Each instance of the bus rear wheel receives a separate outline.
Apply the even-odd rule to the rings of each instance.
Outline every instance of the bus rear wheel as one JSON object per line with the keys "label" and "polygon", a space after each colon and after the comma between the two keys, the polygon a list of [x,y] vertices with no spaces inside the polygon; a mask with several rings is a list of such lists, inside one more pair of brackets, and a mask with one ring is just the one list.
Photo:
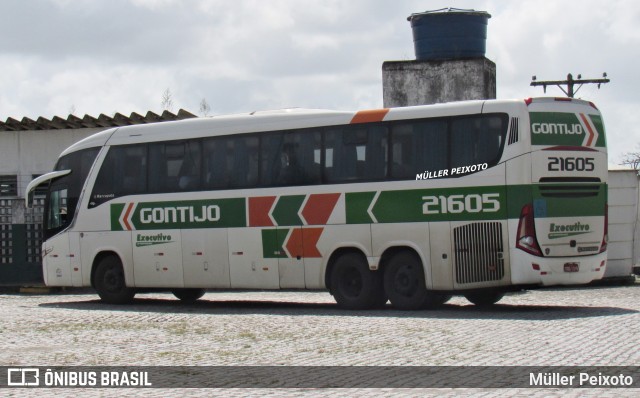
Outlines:
{"label": "bus rear wheel", "polygon": [[375,272],[370,270],[367,262],[363,255],[356,253],[347,253],[340,256],[335,263],[331,275],[331,281],[330,290],[339,306],[346,309],[352,309],[359,310],[380,307],[386,303],[387,299],[384,292],[382,280],[379,272]]}
{"label": "bus rear wheel", "polygon": [[182,289],[177,289],[172,291],[172,294],[177,298],[183,302],[190,303],[194,302],[203,297],[206,292],[205,289],[195,288],[186,288]]}
{"label": "bus rear wheel", "polygon": [[384,288],[394,308],[402,310],[414,310],[435,307],[442,304],[448,299],[446,296],[430,292],[426,289],[425,278],[422,263],[416,254],[409,251],[402,251],[393,255],[385,267],[384,278]]}
{"label": "bus rear wheel", "polygon": [[504,293],[499,291],[485,291],[487,292],[469,293],[464,295],[466,299],[472,303],[477,306],[484,307],[490,306],[495,304],[499,301],[504,297]]}
{"label": "bus rear wheel", "polygon": [[94,286],[99,296],[103,302],[110,304],[126,304],[131,302],[135,294],[135,290],[126,286],[123,269],[120,259],[114,256],[106,256],[97,264],[94,276]]}

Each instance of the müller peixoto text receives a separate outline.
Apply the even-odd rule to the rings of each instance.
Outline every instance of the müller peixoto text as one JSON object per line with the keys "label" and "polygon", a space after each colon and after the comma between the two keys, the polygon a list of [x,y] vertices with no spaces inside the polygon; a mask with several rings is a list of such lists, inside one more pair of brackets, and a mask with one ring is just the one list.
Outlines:
{"label": "m\u00fcller peixoto text", "polygon": [[581,386],[604,387],[629,386],[633,386],[633,377],[621,373],[616,375],[606,375],[599,372],[595,375],[589,373],[581,372],[577,374],[568,375],[557,372],[539,372],[537,373],[530,373],[529,378],[529,382],[530,386],[558,386],[577,387]]}

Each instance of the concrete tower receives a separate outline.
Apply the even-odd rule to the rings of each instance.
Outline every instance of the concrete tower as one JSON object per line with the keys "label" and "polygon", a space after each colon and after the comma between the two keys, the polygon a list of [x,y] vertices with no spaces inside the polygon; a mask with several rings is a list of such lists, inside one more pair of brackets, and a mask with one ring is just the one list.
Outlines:
{"label": "concrete tower", "polygon": [[450,8],[414,14],[408,17],[412,27],[416,61],[387,61],[383,63],[383,97],[384,107],[398,107],[477,99],[496,99],[496,64],[485,57],[487,22],[491,15],[483,11],[463,10]]}

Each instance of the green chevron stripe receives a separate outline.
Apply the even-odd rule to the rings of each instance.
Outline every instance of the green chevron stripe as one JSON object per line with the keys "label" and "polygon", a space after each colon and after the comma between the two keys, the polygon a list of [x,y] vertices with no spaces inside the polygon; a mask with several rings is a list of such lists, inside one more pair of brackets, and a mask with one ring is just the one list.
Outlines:
{"label": "green chevron stripe", "polygon": [[278,226],[286,226],[303,225],[302,221],[298,215],[298,213],[306,196],[304,195],[294,195],[292,196],[281,196],[278,200],[272,212],[272,216]]}
{"label": "green chevron stripe", "polygon": [[355,193],[345,193],[346,216],[346,220],[348,224],[372,223],[373,221],[367,211],[376,193],[377,192],[359,192]]}
{"label": "green chevron stripe", "polygon": [[264,258],[288,258],[283,248],[285,239],[290,229],[265,229],[261,231],[262,235],[262,239],[263,255]]}

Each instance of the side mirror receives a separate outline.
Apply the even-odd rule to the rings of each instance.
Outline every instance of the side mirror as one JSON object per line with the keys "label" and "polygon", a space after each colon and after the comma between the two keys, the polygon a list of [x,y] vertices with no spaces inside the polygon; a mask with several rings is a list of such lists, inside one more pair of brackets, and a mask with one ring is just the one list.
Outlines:
{"label": "side mirror", "polygon": [[45,182],[70,174],[72,170],[59,170],[61,171],[56,171],[45,174],[36,178],[29,183],[25,191],[25,208],[31,208],[33,203],[33,193],[38,186]]}

